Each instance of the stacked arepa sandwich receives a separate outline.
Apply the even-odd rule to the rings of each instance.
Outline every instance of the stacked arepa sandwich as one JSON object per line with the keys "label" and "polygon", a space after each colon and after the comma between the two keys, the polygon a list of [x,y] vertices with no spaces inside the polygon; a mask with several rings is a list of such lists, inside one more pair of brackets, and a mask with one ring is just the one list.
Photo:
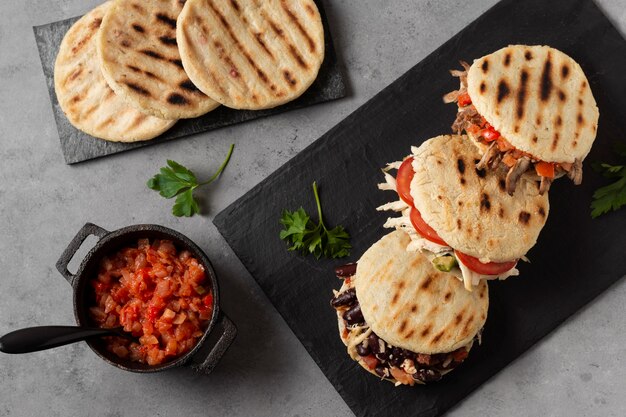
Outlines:
{"label": "stacked arepa sandwich", "polygon": [[460,89],[446,95],[444,101],[458,103],[457,118],[453,125],[454,135],[442,135],[425,141],[402,160],[388,164],[383,170],[385,180],[378,188],[396,192],[398,198],[378,208],[399,213],[385,222],[384,227],[396,229],[369,248],[357,263],[336,268],[337,276],[345,282],[330,302],[338,314],[340,336],[352,358],[369,371],[398,385],[412,385],[436,381],[462,363],[476,341],[480,343],[488,308],[487,281],[519,275],[517,264],[535,244],[549,214],[548,190],[553,179],[566,175],[579,185],[582,180],[582,163],[595,139],[599,114],[587,80],[579,65],[564,53],[550,47],[514,45],[476,60],[472,66],[462,63],[464,71],[450,71],[461,79]]}

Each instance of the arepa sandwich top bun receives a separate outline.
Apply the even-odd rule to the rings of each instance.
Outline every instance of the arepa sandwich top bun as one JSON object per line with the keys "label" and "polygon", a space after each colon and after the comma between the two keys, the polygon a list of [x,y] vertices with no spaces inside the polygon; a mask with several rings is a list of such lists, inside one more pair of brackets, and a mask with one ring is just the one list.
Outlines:
{"label": "arepa sandwich top bun", "polygon": [[341,339],[346,344],[349,355],[368,371],[399,385],[431,382],[437,380],[460,364],[467,356],[475,340],[479,338],[487,316],[489,300],[487,284],[483,280],[474,292],[465,291],[458,279],[451,274],[436,270],[424,255],[416,252],[407,252],[405,248],[410,242],[408,235],[401,231],[394,231],[378,241],[365,252],[357,264],[338,268],[336,273],[345,282],[330,303],[337,309]]}
{"label": "arepa sandwich top bun", "polygon": [[476,60],[471,66],[463,62],[464,71],[450,71],[460,78],[460,89],[444,95],[444,102],[457,102],[458,112],[452,129],[458,133],[466,131],[485,154],[478,167],[496,167],[504,163],[509,169],[508,191],[512,193],[520,174],[528,170],[537,174],[542,179],[541,192],[546,191],[555,177],[566,174],[578,185],[582,180],[582,162],[589,152],[596,136],[599,112],[587,79],[579,64],[559,50],[546,46],[511,45]]}
{"label": "arepa sandwich top bun", "polygon": [[413,241],[406,248],[410,251],[426,251],[437,268],[454,273],[463,280],[468,291],[484,279],[504,279],[512,275],[518,275],[516,264],[536,242],[537,238],[547,219],[549,208],[548,195],[539,193],[538,182],[522,178],[512,196],[507,193],[504,175],[498,172],[476,169],[475,164],[481,158],[478,150],[466,136],[444,135],[427,140],[419,148],[412,147],[412,155],[401,162],[390,164],[387,169],[398,168],[396,179],[385,171],[386,183],[378,185],[380,189],[397,191],[399,200],[381,206],[377,210],[392,210],[403,213],[401,217],[388,219],[384,226],[405,230]]}

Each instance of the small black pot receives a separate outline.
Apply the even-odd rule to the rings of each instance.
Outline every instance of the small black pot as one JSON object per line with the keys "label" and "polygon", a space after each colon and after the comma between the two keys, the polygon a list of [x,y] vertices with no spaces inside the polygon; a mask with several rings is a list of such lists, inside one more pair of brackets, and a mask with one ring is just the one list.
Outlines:
{"label": "small black pot", "polygon": [[[204,334],[193,349],[184,355],[164,364],[153,366],[122,359],[107,350],[103,339],[91,339],[86,342],[94,352],[108,363],[126,371],[142,373],[156,372],[190,364],[195,370],[206,373],[210,373],[233,341],[237,332],[235,325],[220,310],[218,281],[209,259],[203,251],[189,239],[176,231],[157,225],[133,225],[111,232],[88,222],[80,230],[63,253],[55,266],[73,287],[73,296],[74,312],[77,323],[82,326],[90,325],[88,309],[93,301],[90,293],[89,280],[97,276],[99,263],[103,257],[125,247],[136,245],[138,239],[170,239],[179,250],[188,250],[204,267],[213,292],[213,315]],[[91,235],[97,236],[99,240],[82,261],[76,274],[71,274],[66,267],[85,239]]]}

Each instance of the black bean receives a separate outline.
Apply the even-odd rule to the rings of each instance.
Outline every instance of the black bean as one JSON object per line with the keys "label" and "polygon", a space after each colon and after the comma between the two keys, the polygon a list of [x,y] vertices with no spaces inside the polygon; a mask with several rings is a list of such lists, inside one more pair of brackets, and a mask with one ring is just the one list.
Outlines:
{"label": "black bean", "polygon": [[436,370],[432,369],[419,369],[413,376],[414,379],[427,383],[428,382],[432,382],[440,380],[442,376],[440,372]]}
{"label": "black bean", "polygon": [[355,275],[356,271],[357,265],[356,263],[348,263],[350,264],[343,265],[336,268],[335,267],[335,272],[337,276],[337,277],[344,278],[349,277]]}
{"label": "black bean", "polygon": [[364,323],[364,318],[359,303],[354,306],[346,311],[343,315],[344,320],[346,321],[348,325],[353,325],[360,324]]}
{"label": "black bean", "polygon": [[331,301],[331,306],[335,308],[346,306],[353,306],[357,301],[355,288],[352,288],[336,295]]}
{"label": "black bean", "polygon": [[371,354],[371,350],[369,346],[366,346],[362,343],[358,345],[357,344],[356,349],[357,353],[362,357],[367,356]]}
{"label": "black bean", "polygon": [[384,365],[377,365],[375,369],[376,374],[380,376],[381,378],[384,377],[388,377],[390,374],[388,368]]}
{"label": "black bean", "polygon": [[367,340],[368,340],[368,345],[371,351],[375,354],[379,352],[380,351],[379,340],[378,336],[376,334],[372,333],[371,333]]}
{"label": "black bean", "polygon": [[389,362],[396,367],[400,367],[404,360],[405,359],[401,348],[396,347],[392,347]]}
{"label": "black bean", "polygon": [[389,357],[390,351],[387,349],[383,351],[381,351],[375,354],[376,358],[382,361],[387,361],[387,360]]}
{"label": "black bean", "polygon": [[403,349],[402,352],[403,352],[403,356],[407,359],[411,359],[411,360],[415,361],[416,355],[415,353],[409,350],[405,349]]}

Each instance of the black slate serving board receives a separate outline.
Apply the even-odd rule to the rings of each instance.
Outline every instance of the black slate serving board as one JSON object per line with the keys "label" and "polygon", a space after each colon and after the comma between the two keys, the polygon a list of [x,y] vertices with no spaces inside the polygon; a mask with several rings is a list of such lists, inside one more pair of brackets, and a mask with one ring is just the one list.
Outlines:
{"label": "black slate serving board", "polygon": [[230,109],[223,106],[198,118],[181,120],[172,128],[154,140],[131,143],[123,143],[109,142],[95,138],[77,129],[69,123],[59,105],[54,89],[54,64],[62,39],[67,31],[80,17],[73,18],[33,27],[34,32],[47,85],[63,153],[66,163],[71,164],[171,140],[243,122],[345,97],[346,87],[335,52],[328,23],[321,0],[315,0],[321,15],[325,33],[325,56],[317,78],[308,90],[296,100],[276,108],[258,111],[243,111]]}
{"label": "black slate serving board", "polygon": [[[589,204],[594,190],[607,182],[591,170],[590,162],[612,160],[612,143],[626,137],[626,120],[622,114],[626,104],[626,42],[592,1],[503,0],[216,217],[214,223],[336,389],[357,416],[434,416],[442,414],[538,341],[626,273],[626,209],[591,220]],[[457,80],[448,75],[448,69],[458,67],[458,59],[471,60],[513,43],[548,44],[566,52],[583,66],[601,112],[597,141],[585,164],[584,184],[575,188],[568,179],[558,180],[551,191],[549,220],[537,244],[529,253],[532,263],[520,263],[521,277],[491,283],[491,304],[482,346],[475,348],[465,363],[439,383],[423,387],[394,387],[363,371],[349,359],[338,336],[335,312],[330,307],[331,290],[340,286],[331,269],[358,257],[387,231],[382,228],[387,213],[377,213],[374,208],[394,198],[390,192],[377,191],[376,185],[382,178],[379,168],[408,154],[410,147],[438,134],[449,132],[457,107],[442,104],[441,95],[458,87]],[[313,180],[318,182],[328,225],[343,224],[352,235],[353,254],[342,262],[302,257],[287,251],[279,237],[281,209],[303,207],[310,213],[316,213],[311,187]]]}

